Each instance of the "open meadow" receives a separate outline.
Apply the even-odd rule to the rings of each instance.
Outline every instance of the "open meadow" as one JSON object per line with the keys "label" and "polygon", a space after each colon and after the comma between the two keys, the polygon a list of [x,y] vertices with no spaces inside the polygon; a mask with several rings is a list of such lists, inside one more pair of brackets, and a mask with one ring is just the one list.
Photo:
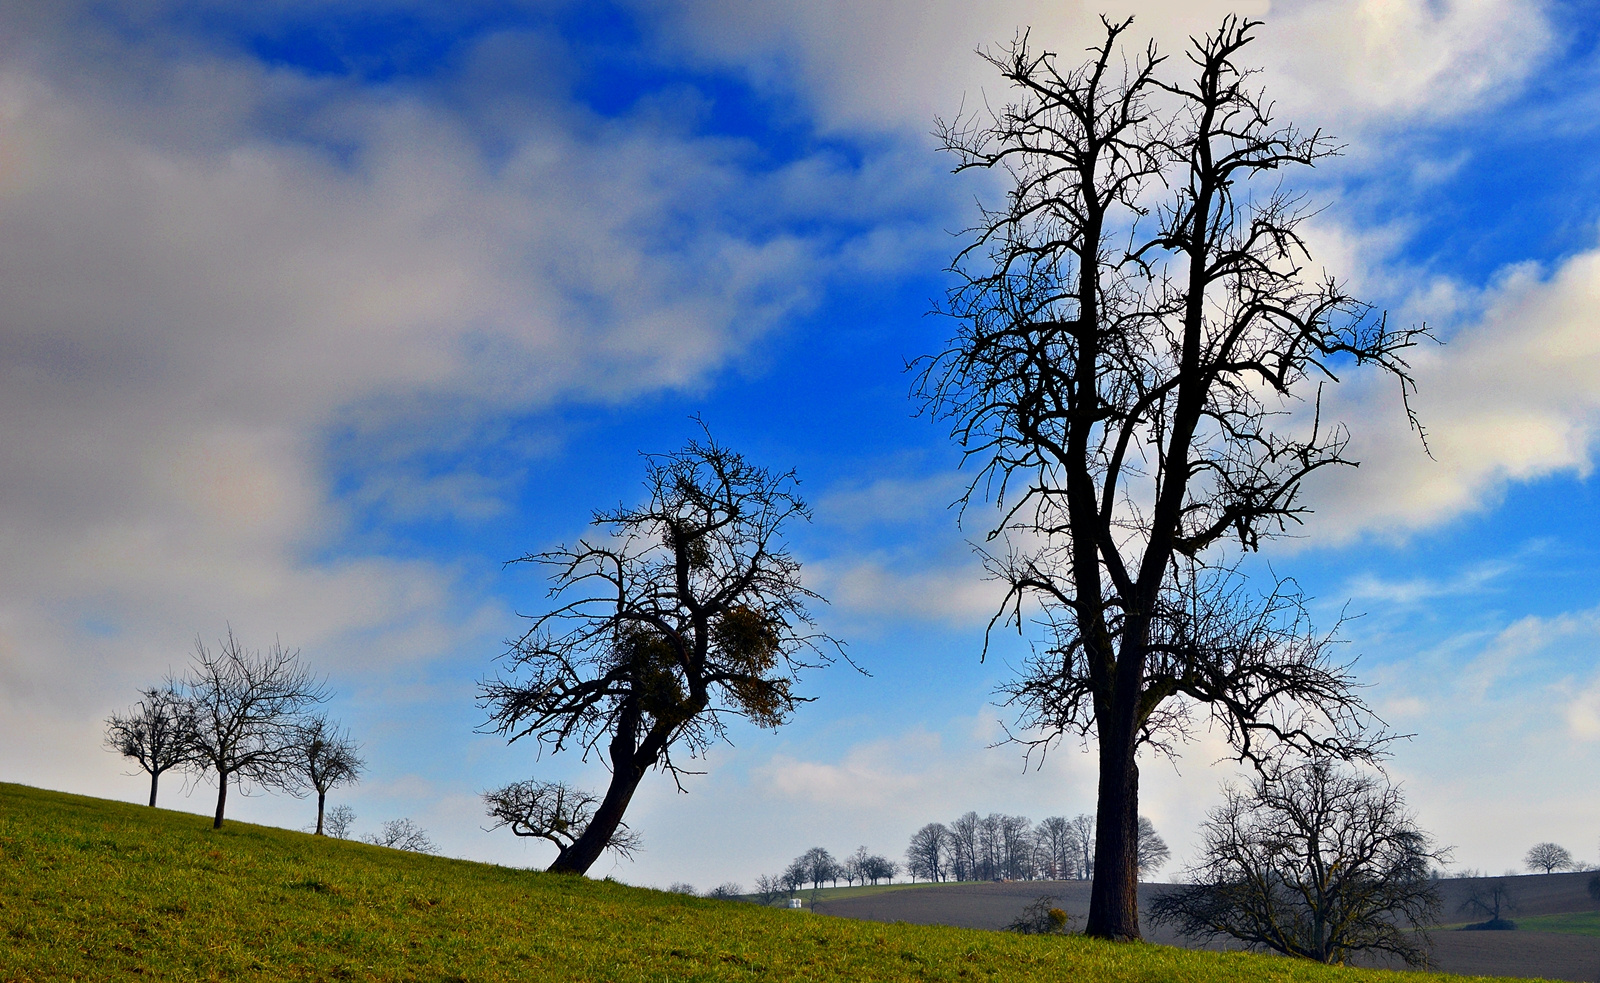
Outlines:
{"label": "open meadow", "polygon": [[0,783],[0,982],[13,983],[147,979],[451,981],[546,980],[677,981],[700,980],[1049,980],[1322,983],[1389,980],[1423,983],[1455,977],[1335,968],[1269,956],[1191,951],[1156,945],[1119,945],[1072,937],[1032,937],[962,928],[869,922],[689,897],[617,884],[410,853],[232,821],[217,832],[201,816]]}

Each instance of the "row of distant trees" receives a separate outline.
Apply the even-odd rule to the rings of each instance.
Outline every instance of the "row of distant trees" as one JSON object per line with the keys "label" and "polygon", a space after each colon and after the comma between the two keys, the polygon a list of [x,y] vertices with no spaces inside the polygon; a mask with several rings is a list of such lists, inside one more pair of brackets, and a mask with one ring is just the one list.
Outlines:
{"label": "row of distant trees", "polygon": [[901,865],[886,856],[873,853],[864,844],[840,861],[824,847],[814,847],[797,857],[779,874],[757,876],[755,896],[762,903],[769,903],[782,896],[792,894],[809,884],[814,890],[824,883],[836,886],[841,879],[848,886],[889,881],[902,872]]}
{"label": "row of distant trees", "polygon": [[[314,792],[317,798],[316,834],[325,834],[325,801],[329,790],[358,781],[364,766],[358,746],[337,722],[316,709],[330,698],[329,689],[300,658],[300,654],[276,641],[264,651],[244,647],[230,629],[214,651],[198,639],[189,671],[148,689],[128,712],[112,715],[107,722],[107,746],[136,762],[150,778],[149,806],[155,807],[161,775],[176,770],[213,781],[218,789],[213,828],[223,826],[229,786],[275,788],[300,796]],[[342,834],[354,816],[339,815]]]}
{"label": "row of distant trees", "polygon": [[[906,870],[912,877],[932,881],[1067,879],[1086,880],[1093,877],[1095,848],[1095,818],[1085,813],[1070,819],[1062,816],[1049,817],[1036,826],[1027,817],[994,813],[981,817],[973,810],[949,823],[929,823],[913,834],[907,850]],[[1138,866],[1142,876],[1156,871],[1170,858],[1170,850],[1148,818],[1138,818]]]}

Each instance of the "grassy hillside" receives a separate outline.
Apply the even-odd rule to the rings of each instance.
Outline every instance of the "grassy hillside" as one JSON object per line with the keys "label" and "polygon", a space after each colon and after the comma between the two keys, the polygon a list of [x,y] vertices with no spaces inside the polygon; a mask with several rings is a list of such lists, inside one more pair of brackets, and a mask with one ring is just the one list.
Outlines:
{"label": "grassy hillside", "polygon": [[234,822],[214,833],[204,817],[0,784],[0,981],[176,979],[447,981],[542,980],[675,981],[698,980],[938,980],[1349,983],[1368,980],[1414,983],[1459,978],[1332,969],[1284,959],[934,927],[866,923],[680,896],[614,884],[411,854]]}

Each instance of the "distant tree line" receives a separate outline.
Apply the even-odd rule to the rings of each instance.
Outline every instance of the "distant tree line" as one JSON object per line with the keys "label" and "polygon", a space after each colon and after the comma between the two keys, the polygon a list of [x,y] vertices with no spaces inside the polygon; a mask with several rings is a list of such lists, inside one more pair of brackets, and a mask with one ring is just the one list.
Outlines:
{"label": "distant tree line", "polygon": [[[1062,816],[1049,817],[1036,826],[1027,817],[993,813],[981,817],[973,810],[948,823],[929,823],[913,834],[906,853],[906,872],[912,877],[930,881],[1007,880],[1087,880],[1093,877],[1095,848],[1095,818],[1085,813],[1070,819]],[[1138,864],[1141,875],[1155,872],[1169,859],[1171,852],[1146,816],[1138,819]]]}

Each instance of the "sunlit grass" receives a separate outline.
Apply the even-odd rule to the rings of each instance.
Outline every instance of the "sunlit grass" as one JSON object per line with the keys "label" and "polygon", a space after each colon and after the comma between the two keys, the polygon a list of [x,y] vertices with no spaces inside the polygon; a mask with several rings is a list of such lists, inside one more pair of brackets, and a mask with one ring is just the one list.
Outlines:
{"label": "sunlit grass", "polygon": [[205,817],[0,784],[0,981],[171,979],[450,981],[938,980],[1345,983],[1362,980],[1420,983],[1457,977],[1335,969],[1288,959],[935,927],[879,924],[675,895],[616,884],[419,855],[236,822],[214,832]]}

